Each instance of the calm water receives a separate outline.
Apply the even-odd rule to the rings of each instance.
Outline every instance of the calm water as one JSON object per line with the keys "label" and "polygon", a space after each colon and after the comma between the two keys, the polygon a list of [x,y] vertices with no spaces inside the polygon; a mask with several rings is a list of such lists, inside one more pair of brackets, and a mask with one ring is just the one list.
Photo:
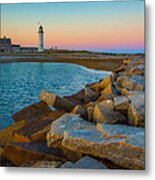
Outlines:
{"label": "calm water", "polygon": [[46,90],[54,93],[58,95],[63,96],[70,95],[77,92],[83,88],[84,88],[86,84],[90,83],[95,82],[103,78],[109,74],[109,72],[91,70],[81,66],[71,64],[45,63],[7,63],[5,64],[0,64],[0,129],[4,128],[13,123],[13,120],[11,119],[11,115],[29,105],[35,102],[39,101],[38,96],[41,90]]}

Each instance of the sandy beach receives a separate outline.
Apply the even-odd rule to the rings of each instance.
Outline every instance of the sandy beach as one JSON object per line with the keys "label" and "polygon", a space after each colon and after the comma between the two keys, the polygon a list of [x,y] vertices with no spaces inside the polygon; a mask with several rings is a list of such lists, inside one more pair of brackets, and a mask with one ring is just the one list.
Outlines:
{"label": "sandy beach", "polygon": [[138,55],[129,54],[119,55],[120,54],[112,55],[105,54],[105,55],[93,53],[69,53],[71,54],[65,53],[56,53],[48,55],[44,54],[4,54],[0,55],[0,63],[22,62],[38,62],[43,63],[41,62],[60,63],[69,63],[76,64],[84,66],[88,68],[96,69],[97,70],[101,70],[112,71],[117,68],[122,64],[124,60],[128,60],[138,58],[143,59],[143,55],[138,54]]}

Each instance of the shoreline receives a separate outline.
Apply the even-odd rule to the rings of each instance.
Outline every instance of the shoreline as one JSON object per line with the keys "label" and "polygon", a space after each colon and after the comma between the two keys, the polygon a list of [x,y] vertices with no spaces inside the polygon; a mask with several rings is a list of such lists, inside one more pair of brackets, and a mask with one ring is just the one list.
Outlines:
{"label": "shoreline", "polygon": [[0,56],[0,64],[7,63],[14,63],[25,62],[29,62],[48,63],[68,63],[80,65],[91,69],[102,70],[108,71],[112,71],[120,66],[123,62],[126,57],[122,57],[122,56],[117,58],[113,56],[107,57],[108,56],[100,57],[96,56],[96,55],[92,57],[92,56],[77,55],[77,56],[68,55],[64,55],[60,54],[62,55],[44,56],[46,55],[37,56],[31,56],[33,55],[27,56],[29,55],[23,56],[13,56],[15,55]]}

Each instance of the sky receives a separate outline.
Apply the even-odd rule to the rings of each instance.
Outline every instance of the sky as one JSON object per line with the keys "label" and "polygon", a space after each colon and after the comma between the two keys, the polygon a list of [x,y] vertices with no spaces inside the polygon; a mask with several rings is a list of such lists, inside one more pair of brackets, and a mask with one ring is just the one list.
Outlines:
{"label": "sky", "polygon": [[45,48],[56,47],[64,49],[87,49],[92,50],[119,51],[144,52],[144,1],[136,1],[127,1],[123,2],[119,1],[115,2],[77,2],[71,3],[67,2],[59,3],[42,3],[1,4],[1,22],[0,26],[1,30],[1,37],[5,36],[11,38],[13,43],[21,44],[23,46],[38,46],[38,22],[43,25],[44,31],[44,42]]}

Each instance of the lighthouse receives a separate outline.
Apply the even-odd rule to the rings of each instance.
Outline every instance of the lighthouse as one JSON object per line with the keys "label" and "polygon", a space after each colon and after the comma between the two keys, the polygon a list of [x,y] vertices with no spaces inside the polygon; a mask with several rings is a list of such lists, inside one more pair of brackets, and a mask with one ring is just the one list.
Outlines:
{"label": "lighthouse", "polygon": [[38,52],[43,52],[44,50],[44,33],[43,28],[40,24],[39,28],[38,35],[39,40],[38,38],[39,41],[38,46]]}

